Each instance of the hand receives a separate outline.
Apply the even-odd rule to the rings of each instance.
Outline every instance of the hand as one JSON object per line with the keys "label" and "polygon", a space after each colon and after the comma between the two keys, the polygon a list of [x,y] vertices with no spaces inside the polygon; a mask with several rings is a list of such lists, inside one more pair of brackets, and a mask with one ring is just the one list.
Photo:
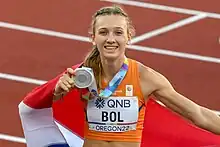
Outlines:
{"label": "hand", "polygon": [[59,79],[56,85],[54,90],[54,94],[55,96],[58,95],[64,95],[70,91],[70,90],[74,88],[74,83],[73,79],[75,75],[74,72],[75,71],[71,68],[67,68],[67,70]]}

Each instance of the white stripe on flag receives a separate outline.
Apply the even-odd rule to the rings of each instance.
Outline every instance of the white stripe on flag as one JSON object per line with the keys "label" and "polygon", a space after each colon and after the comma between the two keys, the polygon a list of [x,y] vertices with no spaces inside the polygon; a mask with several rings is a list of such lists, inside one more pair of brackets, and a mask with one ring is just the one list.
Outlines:
{"label": "white stripe on flag", "polygon": [[55,144],[66,144],[66,141],[63,136],[56,124],[55,124],[52,113],[52,108],[37,109],[33,109],[22,102],[19,105],[19,113],[21,120],[24,133],[26,141],[28,147],[42,147]]}
{"label": "white stripe on flag", "polygon": [[55,121],[55,122],[59,128],[67,142],[70,146],[71,147],[82,147],[84,142],[84,140],[75,134],[71,131],[62,126],[60,123]]}

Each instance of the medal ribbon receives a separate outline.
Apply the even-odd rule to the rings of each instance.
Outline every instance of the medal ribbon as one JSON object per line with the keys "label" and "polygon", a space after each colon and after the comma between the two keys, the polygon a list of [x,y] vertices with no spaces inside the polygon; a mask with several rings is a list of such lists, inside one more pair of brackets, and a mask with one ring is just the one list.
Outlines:
{"label": "medal ribbon", "polygon": [[[89,91],[93,93],[96,96],[98,96],[106,98],[112,95],[113,92],[114,94],[114,92],[120,84],[124,78],[128,70],[128,60],[126,57],[125,60],[122,66],[118,72],[109,83],[107,87],[98,95],[98,92],[96,83],[89,87]],[[95,80],[94,81],[95,83]]]}
{"label": "medal ribbon", "polygon": [[113,78],[109,83],[107,87],[98,95],[101,97],[108,97],[112,95],[113,92],[114,94],[114,92],[120,84],[124,78],[128,70],[128,62],[127,58],[126,58],[122,66],[119,71]]}

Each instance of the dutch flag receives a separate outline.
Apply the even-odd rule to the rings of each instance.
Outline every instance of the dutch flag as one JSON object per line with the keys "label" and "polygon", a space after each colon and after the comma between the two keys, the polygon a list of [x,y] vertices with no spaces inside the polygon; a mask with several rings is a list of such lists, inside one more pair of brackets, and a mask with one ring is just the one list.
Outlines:
{"label": "dutch flag", "polygon": [[[52,95],[55,85],[59,78],[59,76],[34,89],[29,93],[26,96],[19,105],[19,112],[25,137],[27,145],[27,147],[83,147],[84,133],[83,129],[85,117],[84,112],[84,104],[80,98],[80,93],[78,90],[74,90],[67,94],[63,99],[53,102]],[[143,132],[142,137],[141,147],[220,147],[220,137],[197,127],[191,124],[152,99],[150,99],[146,105],[146,112]],[[73,69],[77,68],[80,65],[75,65]]]}

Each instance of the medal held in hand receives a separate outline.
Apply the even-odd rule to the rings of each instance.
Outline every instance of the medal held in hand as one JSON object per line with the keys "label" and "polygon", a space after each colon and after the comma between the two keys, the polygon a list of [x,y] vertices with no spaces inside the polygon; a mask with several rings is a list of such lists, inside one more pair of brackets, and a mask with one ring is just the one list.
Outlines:
{"label": "medal held in hand", "polygon": [[89,92],[85,94],[82,95],[83,98],[87,100],[89,100],[90,94],[93,94],[93,96],[98,97],[107,98],[112,95],[112,93],[116,90],[118,86],[122,81],[125,77],[126,74],[128,70],[128,61],[126,57],[125,60],[120,70],[119,71],[113,78],[109,83],[107,87],[99,94],[98,91],[95,78],[94,79],[94,74],[92,69],[87,67],[85,67],[79,68],[75,70],[75,75],[76,75],[74,79],[74,84],[75,82],[76,87],[81,88],[88,88],[89,90]]}
{"label": "medal held in hand", "polygon": [[94,81],[94,75],[91,68],[83,67],[81,68],[77,68],[75,71],[74,83],[76,87],[81,88],[87,88],[91,86]]}

